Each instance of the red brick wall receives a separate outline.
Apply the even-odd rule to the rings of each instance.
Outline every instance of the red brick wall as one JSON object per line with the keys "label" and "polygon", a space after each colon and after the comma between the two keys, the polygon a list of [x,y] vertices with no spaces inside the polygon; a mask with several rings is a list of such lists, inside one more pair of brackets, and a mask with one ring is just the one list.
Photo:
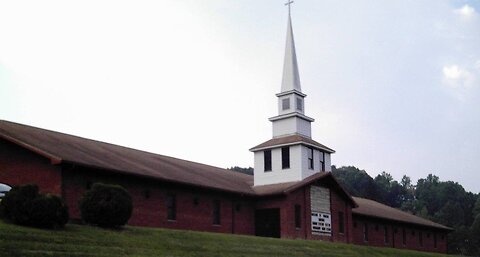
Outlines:
{"label": "red brick wall", "polygon": [[0,183],[6,183],[13,186],[14,185],[33,183],[38,185],[41,192],[48,193],[52,193],[57,195],[61,195],[61,170],[60,166],[56,166],[51,164],[49,159],[39,155],[7,141],[3,139],[0,139]]}
{"label": "red brick wall", "polygon": [[[311,228],[311,216],[310,193],[310,186],[306,186],[288,194],[287,196],[281,196],[266,198],[257,201],[256,209],[280,208],[281,224],[281,238],[297,238],[319,240],[341,242],[352,242],[352,230],[350,224],[352,223],[351,208],[350,204],[343,198],[337,194],[335,190],[331,190],[331,203],[332,225],[333,232],[331,236],[326,236],[312,235]],[[344,211],[345,232],[342,234],[338,232],[338,211]],[[295,205],[301,205],[301,224],[300,228],[296,228],[295,223]]]}
{"label": "red brick wall", "polygon": [[[64,186],[64,197],[70,209],[71,218],[79,219],[78,201],[88,185],[97,182],[119,184],[126,188],[132,196],[134,208],[132,216],[129,221],[129,225],[160,227],[166,228],[241,234],[254,234],[254,212],[252,200],[224,193],[190,188],[157,182],[151,180],[134,178],[117,174],[110,174],[97,170],[75,167],[65,168],[63,180]],[[167,194],[176,194],[176,221],[167,221],[167,211],[166,200]],[[221,225],[213,225],[213,200],[219,200],[221,208]],[[198,205],[194,204],[194,199],[198,199]],[[235,206],[239,204],[239,211]]]}
{"label": "red brick wall", "polygon": [[[408,249],[422,251],[446,253],[447,249],[447,234],[443,231],[409,225],[408,224],[396,223],[391,221],[371,218],[358,215],[353,215],[354,226],[353,227],[353,242],[356,244],[383,247],[392,247],[402,249]],[[364,235],[363,230],[365,222],[368,227],[368,242],[364,242]],[[384,226],[387,226],[387,231],[388,242],[385,242],[384,230]],[[421,232],[423,239],[423,246],[420,245],[420,241],[419,238]],[[434,237],[437,236],[437,248],[434,244]],[[403,241],[403,230],[405,230],[405,245]]]}

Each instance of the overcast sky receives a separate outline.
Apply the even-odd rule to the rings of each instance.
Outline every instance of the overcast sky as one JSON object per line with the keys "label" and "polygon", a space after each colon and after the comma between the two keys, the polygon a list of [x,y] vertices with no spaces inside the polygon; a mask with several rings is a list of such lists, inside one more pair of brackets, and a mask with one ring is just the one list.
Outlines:
{"label": "overcast sky", "polygon": [[[275,94],[280,91],[287,18],[287,9],[281,0],[265,0],[79,1],[0,1],[0,119],[31,125],[221,167],[253,166],[253,155],[248,149],[271,138],[271,124],[267,118],[277,115]],[[316,119],[312,126],[312,138],[338,151],[332,157],[332,165],[352,165],[364,169],[373,177],[385,170],[399,180],[404,173],[415,181],[431,173],[438,175],[440,179],[458,181],[469,191],[480,192],[480,1],[399,0],[381,1],[296,0],[291,9],[302,88],[306,95],[306,114]]]}

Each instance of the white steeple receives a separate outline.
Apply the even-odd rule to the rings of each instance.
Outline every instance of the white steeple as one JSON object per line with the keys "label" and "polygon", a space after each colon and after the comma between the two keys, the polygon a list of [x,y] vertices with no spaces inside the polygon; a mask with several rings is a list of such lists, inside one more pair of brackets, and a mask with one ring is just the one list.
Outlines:
{"label": "white steeple", "polygon": [[290,6],[294,1],[288,0],[288,17],[286,43],[281,92],[275,95],[278,99],[278,115],[269,119],[272,123],[273,138],[250,149],[254,154],[254,186],[258,186],[297,181],[300,181],[316,173],[323,172],[331,170],[330,155],[335,151],[313,140],[311,136],[311,123],[315,120],[305,115],[305,101],[306,94],[301,92],[301,88],[292,27]]}
{"label": "white steeple", "polygon": [[288,18],[283,73],[281,88],[281,92],[275,95],[278,97],[278,115],[269,119],[272,123],[273,127],[273,138],[292,135],[300,135],[311,138],[311,123],[315,120],[305,115],[305,109],[304,98],[307,96],[301,92],[300,80],[293,34],[290,6],[294,1],[289,1],[284,5],[288,5]]}
{"label": "white steeple", "polygon": [[286,43],[284,60],[283,73],[282,83],[281,88],[281,92],[285,92],[293,90],[301,91],[300,79],[299,74],[295,46],[292,26],[291,19],[290,5],[294,1],[290,1],[285,4],[289,7],[287,30]]}

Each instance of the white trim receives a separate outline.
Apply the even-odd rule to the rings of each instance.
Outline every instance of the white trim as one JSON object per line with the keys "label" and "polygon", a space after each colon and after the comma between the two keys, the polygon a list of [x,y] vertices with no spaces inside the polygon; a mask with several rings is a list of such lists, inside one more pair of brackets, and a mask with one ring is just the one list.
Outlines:
{"label": "white trim", "polygon": [[269,121],[274,121],[283,119],[292,117],[296,117],[295,116],[310,122],[314,122],[315,121],[314,119],[303,114],[297,111],[289,113],[288,114],[280,115],[269,118]]}
{"label": "white trim", "polygon": [[329,153],[335,153],[335,151],[317,146],[317,145],[312,144],[301,141],[296,141],[296,142],[281,144],[265,147],[258,148],[254,148],[250,149],[251,152],[255,152],[264,150],[269,149],[278,148],[286,146],[290,146],[300,144],[312,147],[318,150],[323,150],[328,152]]}
{"label": "white trim", "polygon": [[306,97],[307,95],[295,89],[294,89],[292,90],[291,90],[284,92],[277,93],[276,96],[279,97],[294,93],[295,94],[296,94],[302,97]]}

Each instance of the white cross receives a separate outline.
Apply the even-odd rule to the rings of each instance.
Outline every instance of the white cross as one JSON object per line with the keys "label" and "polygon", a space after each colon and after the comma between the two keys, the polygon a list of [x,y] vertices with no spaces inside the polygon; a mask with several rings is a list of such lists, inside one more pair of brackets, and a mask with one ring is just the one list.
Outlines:
{"label": "white cross", "polygon": [[288,6],[288,8],[290,14],[290,10],[291,4],[295,1],[292,1],[288,0],[286,4],[285,2],[285,6],[289,5]]}

